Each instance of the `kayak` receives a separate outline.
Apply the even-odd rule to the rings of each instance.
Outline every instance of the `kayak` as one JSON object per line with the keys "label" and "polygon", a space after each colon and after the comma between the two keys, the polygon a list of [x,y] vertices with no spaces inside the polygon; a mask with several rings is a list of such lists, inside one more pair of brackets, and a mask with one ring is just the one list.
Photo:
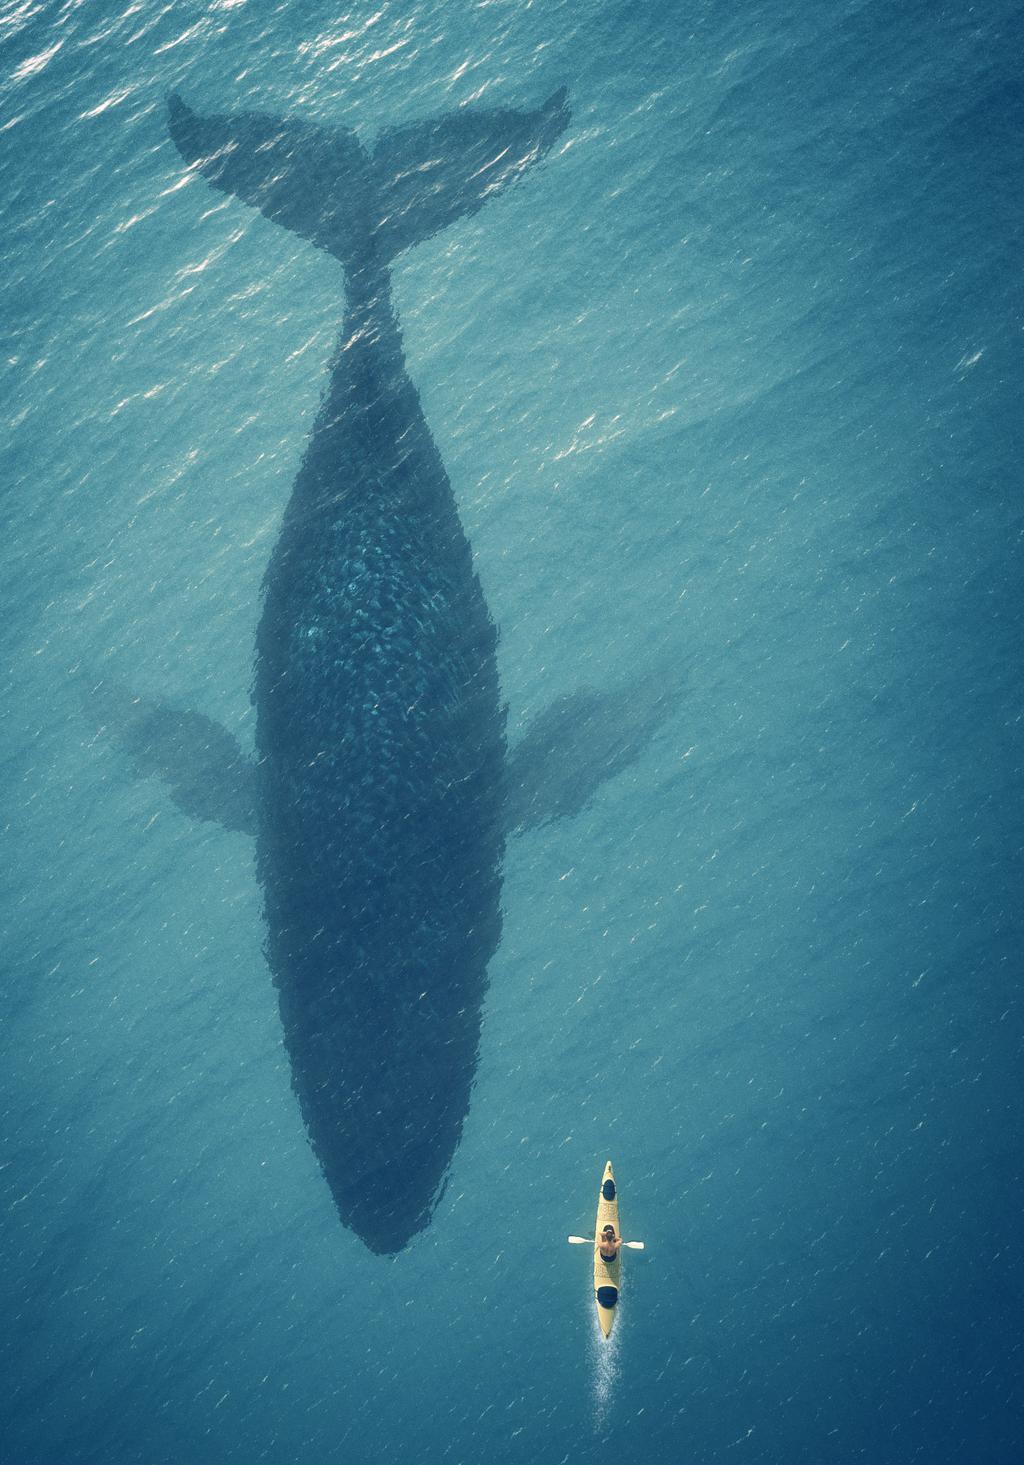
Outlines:
{"label": "kayak", "polygon": [[[610,1337],[615,1318],[615,1310],[618,1304],[621,1261],[620,1252],[610,1261],[600,1255],[600,1240],[603,1229],[610,1225],[619,1236],[617,1189],[610,1160],[605,1167],[600,1187],[593,1242],[586,1236],[571,1235],[566,1238],[569,1244],[585,1246],[592,1245],[594,1254],[594,1287],[599,1324],[605,1339]],[[643,1241],[622,1241],[620,1246],[639,1251],[646,1250]]]}
{"label": "kayak", "polygon": [[599,1243],[603,1228],[609,1224],[614,1227],[616,1236],[619,1236],[618,1197],[612,1166],[609,1159],[604,1170],[599,1195],[595,1228],[594,1259],[594,1285],[598,1319],[604,1337],[608,1339],[612,1330],[619,1293],[621,1262],[619,1253],[612,1261],[605,1260],[600,1254]]}

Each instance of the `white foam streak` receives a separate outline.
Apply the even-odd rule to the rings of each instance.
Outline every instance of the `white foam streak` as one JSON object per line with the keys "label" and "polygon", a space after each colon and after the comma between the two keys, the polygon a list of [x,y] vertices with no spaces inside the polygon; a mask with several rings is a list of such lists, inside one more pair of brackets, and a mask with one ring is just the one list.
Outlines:
{"label": "white foam streak", "polygon": [[37,74],[44,69],[63,46],[63,41],[59,40],[47,50],[25,60],[11,73],[11,80],[20,81]]}
{"label": "white foam streak", "polygon": [[595,1432],[600,1432],[604,1428],[611,1405],[614,1389],[618,1382],[620,1371],[620,1333],[614,1330],[610,1338],[605,1340],[591,1304],[590,1311],[592,1325],[590,1355],[592,1387],[592,1419]]}

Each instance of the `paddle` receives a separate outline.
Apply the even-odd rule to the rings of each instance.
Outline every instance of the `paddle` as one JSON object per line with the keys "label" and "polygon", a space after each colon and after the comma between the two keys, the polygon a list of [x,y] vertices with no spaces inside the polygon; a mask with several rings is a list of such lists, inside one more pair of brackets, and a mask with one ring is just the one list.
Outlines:
{"label": "paddle", "polygon": [[[582,1244],[595,1245],[594,1238],[590,1238],[571,1235],[567,1237],[568,1244]],[[640,1241],[625,1241],[621,1244],[629,1249],[641,1250],[645,1250],[645,1244]]]}

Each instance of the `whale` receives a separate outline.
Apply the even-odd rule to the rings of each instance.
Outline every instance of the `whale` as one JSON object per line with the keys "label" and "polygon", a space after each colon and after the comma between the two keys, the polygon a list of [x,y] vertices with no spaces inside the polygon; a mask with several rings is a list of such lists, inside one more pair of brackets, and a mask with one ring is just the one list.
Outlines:
{"label": "whale", "polygon": [[682,689],[678,657],[603,690],[580,686],[535,715],[517,718],[510,746],[497,668],[498,632],[483,595],[452,488],[408,373],[391,292],[390,269],[400,253],[477,209],[548,154],[571,120],[564,87],[532,111],[470,109],[382,132],[369,147],[353,132],[262,113],[201,116],[176,95],[168,99],[168,132],[190,172],[333,256],[343,265],[341,326],[318,411],[265,573],[254,660],[255,750],[250,754],[230,732],[199,711],[98,676],[87,691],[88,712],[121,747],[135,776],[160,778],[183,814],[255,838],[268,964],[277,996],[292,1085],[310,1143],[341,1221],[374,1253],[393,1257],[430,1224],[458,1149],[476,1075],[488,966],[500,942],[502,871],[506,840],[581,814],[607,780],[621,776],[667,719]]}
{"label": "whale", "polygon": [[254,666],[255,789],[245,808],[254,826],[269,966],[275,985],[293,1087],[312,1146],[342,1222],[375,1253],[393,1256],[429,1223],[462,1132],[476,1067],[488,968],[501,936],[501,874],[505,843],[506,713],[497,676],[497,638],[449,480],[406,366],[389,276],[395,256],[477,209],[543,158],[570,122],[564,87],[533,111],[467,109],[384,132],[369,147],[352,131],[259,113],[200,115],[175,93],[168,101],[169,135],[190,171],[341,261],[345,301],[328,379],[264,578]]}

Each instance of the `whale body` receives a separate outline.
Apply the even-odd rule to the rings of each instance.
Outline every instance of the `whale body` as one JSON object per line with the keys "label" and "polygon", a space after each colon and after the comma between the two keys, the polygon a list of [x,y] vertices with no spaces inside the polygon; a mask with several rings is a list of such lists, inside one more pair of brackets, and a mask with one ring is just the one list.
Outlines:
{"label": "whale body", "polygon": [[384,134],[371,151],[355,135],[254,113],[202,118],[176,96],[169,103],[170,133],[182,157],[211,183],[332,254],[344,264],[346,308],[328,382],[265,577],[255,659],[256,779],[253,809],[269,957],[294,1087],[310,1140],[342,1220],[377,1254],[398,1253],[429,1221],[461,1135],[476,1066],[487,968],[501,936],[500,890],[505,834],[505,718],[496,663],[497,633],[479,584],[450,483],[408,374],[391,294],[388,265],[398,252],[475,209],[547,151],[569,121],[564,90],[533,112],[465,112]]}

